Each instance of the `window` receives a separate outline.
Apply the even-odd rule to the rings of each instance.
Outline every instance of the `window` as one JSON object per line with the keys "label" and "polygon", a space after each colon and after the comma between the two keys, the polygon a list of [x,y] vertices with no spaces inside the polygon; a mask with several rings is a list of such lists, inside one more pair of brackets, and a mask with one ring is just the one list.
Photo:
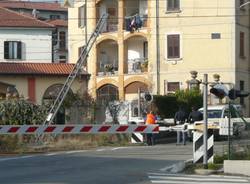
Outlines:
{"label": "window", "polygon": [[84,5],[78,8],[78,15],[79,17],[78,22],[78,26],[81,27],[85,27],[86,25],[86,6]]}
{"label": "window", "polygon": [[53,20],[60,19],[60,15],[50,15],[50,20]]}
{"label": "window", "polygon": [[4,59],[22,59],[22,43],[19,41],[5,41],[4,44]]}
{"label": "window", "polygon": [[59,34],[59,40],[60,40],[59,44],[59,48],[61,49],[65,49],[66,47],[66,33],[64,31],[60,31]]}
{"label": "window", "polygon": [[164,88],[165,94],[177,92],[175,91],[180,90],[180,83],[178,82],[170,82],[164,81]]}
{"label": "window", "polygon": [[62,55],[60,55],[59,58],[59,63],[66,63],[66,56]]}
{"label": "window", "polygon": [[53,31],[52,34],[52,41],[53,45],[56,45],[57,43],[58,37],[57,39],[58,36],[57,31]]}
{"label": "window", "polygon": [[180,9],[180,0],[167,0],[167,11],[179,11]]}
{"label": "window", "polygon": [[244,44],[245,44],[244,41],[245,38],[243,37],[245,37],[244,32],[240,32],[240,57],[245,57],[245,54],[244,49],[245,51]]}
{"label": "window", "polygon": [[219,33],[212,33],[211,35],[211,39],[221,39],[221,34]]}
{"label": "window", "polygon": [[181,58],[180,57],[180,35],[176,34],[172,35],[167,35],[167,59]]}
{"label": "window", "polygon": [[[240,81],[240,91],[244,91],[244,81]],[[243,105],[244,105],[244,97],[240,97],[240,104]]]}

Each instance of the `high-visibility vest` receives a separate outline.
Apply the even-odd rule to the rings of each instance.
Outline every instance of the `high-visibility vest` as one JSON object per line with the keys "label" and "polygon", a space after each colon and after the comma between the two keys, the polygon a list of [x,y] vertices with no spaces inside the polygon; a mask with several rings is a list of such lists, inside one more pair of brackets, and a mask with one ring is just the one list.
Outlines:
{"label": "high-visibility vest", "polygon": [[155,124],[155,116],[152,114],[147,114],[146,123],[147,124]]}

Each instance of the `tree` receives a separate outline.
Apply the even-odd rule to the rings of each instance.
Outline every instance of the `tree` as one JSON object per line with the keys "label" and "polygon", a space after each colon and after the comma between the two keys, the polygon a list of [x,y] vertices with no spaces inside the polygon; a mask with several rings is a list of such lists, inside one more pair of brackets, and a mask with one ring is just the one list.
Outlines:
{"label": "tree", "polygon": [[191,107],[193,106],[198,107],[196,108],[202,107],[203,102],[203,98],[201,93],[199,89],[194,89],[192,90],[180,90],[175,92],[175,95],[177,99],[177,103],[180,105],[184,106],[186,110],[191,111]]}

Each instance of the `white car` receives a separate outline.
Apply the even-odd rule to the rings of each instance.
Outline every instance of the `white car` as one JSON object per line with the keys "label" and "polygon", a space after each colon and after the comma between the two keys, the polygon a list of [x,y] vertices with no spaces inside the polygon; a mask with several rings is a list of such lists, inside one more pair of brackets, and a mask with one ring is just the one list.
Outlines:
{"label": "white car", "polygon": [[[228,105],[209,105],[207,109],[208,124],[209,123],[211,123],[219,125],[219,119],[229,117],[229,110]],[[245,128],[245,124],[241,118],[240,117],[242,114],[242,109],[241,105],[233,105],[234,110],[231,114],[231,121],[233,125],[233,135],[238,136]],[[200,108],[199,110],[202,114],[203,112],[203,108]]]}
{"label": "white car", "polygon": [[[207,117],[210,118],[222,118],[229,117],[229,110],[228,105],[209,105],[207,109]],[[242,109],[241,105],[233,105],[234,109],[241,115],[242,115]],[[231,115],[231,118],[239,118],[239,117],[236,112],[235,114],[234,111]],[[200,108],[199,111],[203,113],[203,108]]]}

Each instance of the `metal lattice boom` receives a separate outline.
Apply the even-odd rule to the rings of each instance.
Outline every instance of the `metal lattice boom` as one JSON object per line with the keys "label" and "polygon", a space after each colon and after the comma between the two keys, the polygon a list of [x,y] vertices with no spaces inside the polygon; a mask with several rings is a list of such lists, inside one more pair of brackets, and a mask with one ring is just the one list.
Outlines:
{"label": "metal lattice boom", "polygon": [[69,75],[63,86],[60,91],[56,99],[51,107],[46,119],[44,122],[44,124],[51,124],[55,116],[63,102],[74,80],[84,64],[85,64],[89,53],[92,47],[98,36],[102,30],[108,17],[108,14],[103,14],[99,21],[98,22],[96,27],[94,31],[91,35],[87,42],[87,43],[82,50],[78,60],[73,69]]}

